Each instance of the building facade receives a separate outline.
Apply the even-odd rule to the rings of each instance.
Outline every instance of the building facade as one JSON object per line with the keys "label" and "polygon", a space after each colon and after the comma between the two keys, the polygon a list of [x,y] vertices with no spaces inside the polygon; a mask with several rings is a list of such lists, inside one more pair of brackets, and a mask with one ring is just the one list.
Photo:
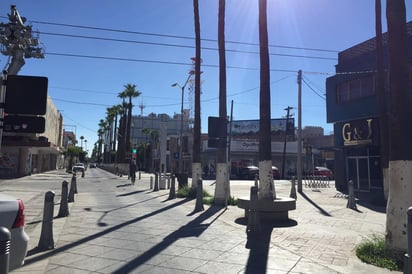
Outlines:
{"label": "building facade", "polygon": [[[374,193],[381,196],[384,190],[382,173],[379,111],[376,90],[376,40],[373,38],[345,50],[339,53],[335,76],[329,77],[326,82],[327,122],[334,124],[334,134],[335,166],[336,188],[342,191],[347,190],[348,181],[353,181],[356,191]],[[388,78],[388,53],[387,36],[386,32],[383,36],[383,61],[385,69],[385,90],[386,102],[389,102]],[[408,22],[407,26],[408,32],[408,45],[410,52],[408,57],[410,71],[412,71],[412,22]],[[410,84],[412,79],[410,72]]]}
{"label": "building facade", "polygon": [[42,134],[26,133],[20,133],[4,132],[1,142],[0,175],[1,178],[7,178],[20,177],[55,169],[63,166],[64,160],[62,152],[63,118],[60,112],[58,111],[50,97],[48,97],[45,117],[45,130]]}

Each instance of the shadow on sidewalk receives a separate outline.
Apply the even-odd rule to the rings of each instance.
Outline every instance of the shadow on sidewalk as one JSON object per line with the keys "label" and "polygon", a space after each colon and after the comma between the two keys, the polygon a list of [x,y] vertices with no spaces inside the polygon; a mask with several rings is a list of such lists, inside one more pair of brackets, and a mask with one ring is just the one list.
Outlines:
{"label": "shadow on sidewalk", "polygon": [[315,202],[311,199],[303,192],[299,192],[300,195],[306,200],[310,203],[322,213],[320,214],[326,215],[324,216],[332,217],[332,216],[329,212],[325,210],[321,207]]}
{"label": "shadow on sidewalk", "polygon": [[191,237],[199,237],[220,215],[224,213],[225,209],[210,222],[204,225],[203,222],[211,217],[221,210],[223,208],[215,206],[210,206],[207,210],[203,212],[196,218],[185,225],[174,231],[164,238],[163,241],[154,246],[148,250],[138,257],[128,262],[124,265],[118,269],[113,272],[119,274],[128,273],[134,270],[139,266],[143,264],[170,246],[176,241],[182,238]]}
{"label": "shadow on sidewalk", "polygon": [[[25,260],[25,266],[32,264],[60,253],[71,249],[81,244],[85,243],[103,236],[115,231],[119,229],[138,222],[156,215],[189,202],[191,200],[184,199],[160,209],[144,215],[119,224],[112,227],[79,240],[57,248],[45,252],[35,257],[29,258],[43,251],[37,247],[29,251]],[[142,203],[148,200],[156,199],[155,198],[151,198],[144,201],[138,203]],[[106,215],[104,213],[100,220]],[[114,210],[121,209],[119,208]]]}
{"label": "shadow on sidewalk", "polygon": [[[286,228],[298,225],[296,221],[291,219],[281,221],[271,221],[267,220],[260,222],[259,229],[251,233],[246,232],[247,240],[246,244],[246,248],[250,250],[248,259],[244,274],[245,273],[249,274],[262,273],[266,273],[268,259],[271,239],[271,235],[274,228]],[[248,222],[246,217],[235,219],[235,223],[243,225],[247,228]]]}

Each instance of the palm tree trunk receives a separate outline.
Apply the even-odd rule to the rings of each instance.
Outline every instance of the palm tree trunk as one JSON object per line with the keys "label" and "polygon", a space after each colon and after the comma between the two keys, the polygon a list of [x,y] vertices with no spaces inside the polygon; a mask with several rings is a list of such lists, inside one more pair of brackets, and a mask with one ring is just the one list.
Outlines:
{"label": "palm tree trunk", "polygon": [[131,134],[131,129],[132,111],[132,106],[133,108],[132,102],[132,98],[130,95],[129,100],[127,118],[126,136],[125,143],[125,149],[127,153],[131,153],[131,142],[130,138]]}
{"label": "palm tree trunk", "polygon": [[[226,85],[226,66],[225,43],[225,4],[226,0],[219,0],[218,23],[218,37],[219,59],[219,122],[220,120],[219,127],[223,127],[218,130],[223,134],[219,134],[219,138],[223,138],[218,143],[220,144],[217,149],[216,181],[215,194],[215,203],[221,205],[226,204],[228,196],[230,198],[230,192],[228,168],[227,161],[227,105],[226,98],[227,94]],[[224,146],[221,146],[222,142],[224,142]]]}
{"label": "palm tree trunk", "polygon": [[389,194],[387,208],[386,235],[385,250],[398,257],[402,257],[407,247],[407,209],[411,206],[410,201],[412,194],[412,150],[410,141],[412,140],[412,131],[410,127],[410,118],[412,114],[411,106],[412,102],[408,85],[408,48],[406,22],[406,10],[404,0],[388,0],[386,10],[388,30],[389,66],[390,106],[389,157]]}
{"label": "palm tree trunk", "polygon": [[376,32],[376,61],[377,65],[376,82],[376,92],[378,100],[379,108],[379,117],[380,139],[380,145],[381,163],[383,178],[383,182],[384,192],[386,199],[388,196],[389,179],[388,166],[388,117],[387,94],[385,93],[384,82],[384,75],[383,52],[382,27],[381,16],[381,0],[375,0],[375,20],[376,24],[375,28]]}
{"label": "palm tree trunk", "polygon": [[192,188],[197,188],[197,178],[201,176],[202,171],[201,166],[201,157],[200,152],[201,144],[200,140],[201,132],[200,104],[200,94],[201,90],[200,83],[200,78],[201,70],[200,72],[201,52],[200,25],[199,12],[199,5],[198,0],[193,0],[194,13],[195,35],[195,52],[196,50],[195,59],[195,98],[194,107],[195,115],[194,119],[193,146],[192,169]]}
{"label": "palm tree trunk", "polygon": [[273,181],[271,154],[271,135],[270,120],[271,116],[270,101],[270,67],[268,43],[267,18],[267,0],[259,0],[259,33],[260,55],[260,111],[259,134],[259,176],[260,180],[259,199],[265,199],[272,200],[276,198]]}

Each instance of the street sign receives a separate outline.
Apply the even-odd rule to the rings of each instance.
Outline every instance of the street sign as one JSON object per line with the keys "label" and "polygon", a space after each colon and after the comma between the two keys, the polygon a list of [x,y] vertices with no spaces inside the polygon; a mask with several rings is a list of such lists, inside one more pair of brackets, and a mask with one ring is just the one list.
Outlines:
{"label": "street sign", "polygon": [[7,78],[5,104],[5,113],[11,114],[44,115],[46,114],[47,101],[48,77],[9,75]]}
{"label": "street sign", "polygon": [[6,115],[4,118],[4,124],[3,128],[4,132],[30,133],[43,133],[45,130],[45,118],[43,117],[31,116],[24,116]]}

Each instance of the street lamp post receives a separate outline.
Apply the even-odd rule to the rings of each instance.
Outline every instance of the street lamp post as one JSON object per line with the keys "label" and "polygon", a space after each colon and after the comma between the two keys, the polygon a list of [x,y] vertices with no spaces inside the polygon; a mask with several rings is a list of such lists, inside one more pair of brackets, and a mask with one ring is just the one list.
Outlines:
{"label": "street lamp post", "polygon": [[183,130],[183,122],[184,108],[183,110],[184,104],[184,90],[192,75],[192,74],[189,73],[189,75],[183,86],[182,87],[179,83],[175,83],[170,86],[174,87],[178,86],[181,90],[181,114],[179,141],[179,149],[178,168],[179,176],[183,173],[184,169],[183,168],[182,146]]}

